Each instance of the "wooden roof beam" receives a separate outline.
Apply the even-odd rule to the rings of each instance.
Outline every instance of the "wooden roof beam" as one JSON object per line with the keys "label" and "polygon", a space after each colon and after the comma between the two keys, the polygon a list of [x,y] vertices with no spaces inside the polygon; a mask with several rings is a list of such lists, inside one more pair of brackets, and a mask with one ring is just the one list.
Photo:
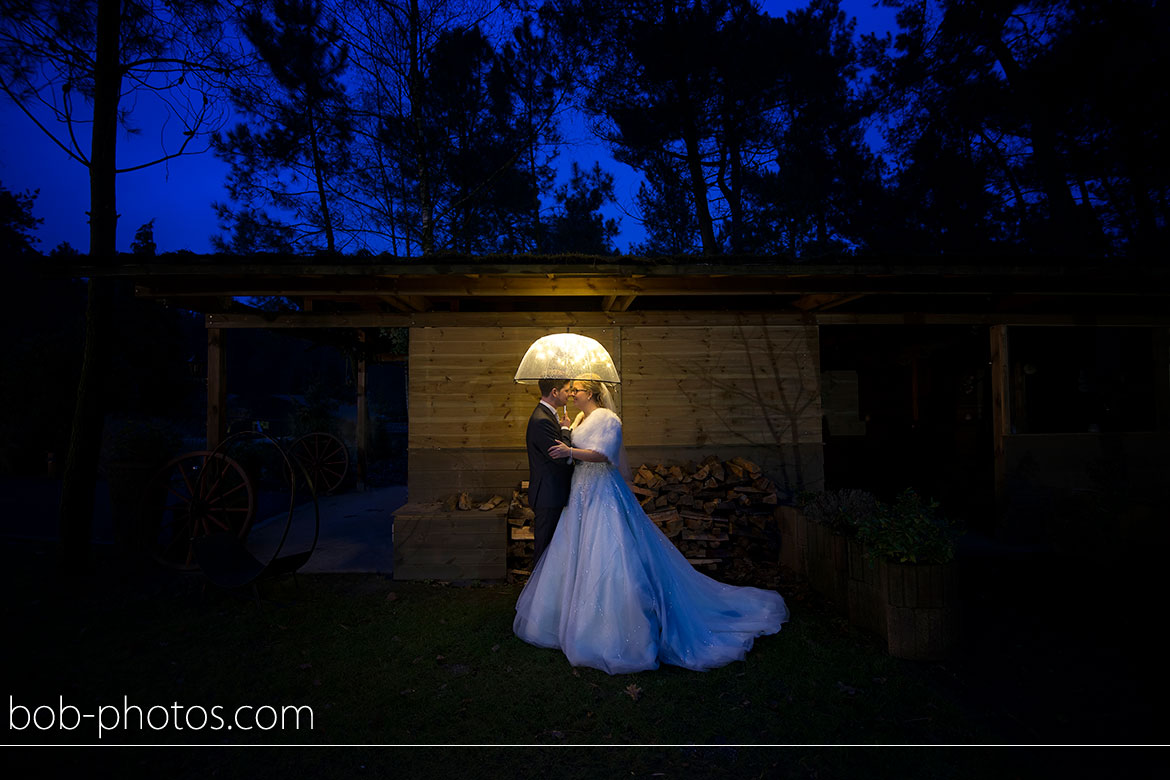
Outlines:
{"label": "wooden roof beam", "polygon": [[[635,279],[623,277],[558,277],[554,279],[506,276],[483,276],[478,278],[438,276],[426,277],[367,279],[338,278],[330,280],[303,278],[281,280],[186,277],[159,278],[137,288],[140,295],[152,297],[316,297],[323,298],[387,296],[405,299],[487,297],[549,297],[570,296],[627,298],[631,296],[688,296],[739,295],[762,296],[844,296],[869,294],[942,295],[1004,295],[1035,294],[1043,297],[1111,294],[1132,296],[1170,294],[1155,285],[1133,285],[1125,291],[1082,289],[1013,289],[997,281],[965,285],[951,285],[944,281],[934,287],[894,282],[883,285],[870,281],[813,280],[775,277],[663,277]],[[814,302],[832,302],[835,298],[817,298]]]}
{"label": "wooden roof beam", "polygon": [[[330,314],[308,313],[208,313],[204,322],[208,328],[366,328],[389,327],[517,327],[548,326],[551,312],[477,312],[457,313],[433,311],[414,313],[383,312],[355,312]],[[1170,327],[1170,315],[1108,315],[957,312],[946,314],[920,313],[860,314],[812,313],[812,322],[819,325],[990,325],[1043,326]],[[724,326],[750,324],[808,326],[810,314],[798,312],[757,311],[753,312],[686,311],[582,312],[561,312],[558,324],[583,327],[648,326]]]}
{"label": "wooden roof beam", "polygon": [[805,295],[793,302],[793,306],[806,312],[822,312],[864,297],[864,294],[855,294],[847,295],[826,293]]}
{"label": "wooden roof beam", "polygon": [[441,297],[611,296],[810,295],[897,294],[950,295],[1170,295],[1170,273],[1144,271],[1140,274],[1113,272],[1059,274],[1052,269],[988,269],[979,274],[962,269],[923,268],[886,270],[855,268],[760,266],[728,267],[693,264],[654,266],[652,275],[621,266],[588,269],[568,266],[556,273],[530,266],[484,267],[478,273],[465,266],[326,267],[310,266],[130,266],[107,269],[107,275],[129,276],[139,285],[139,295],[154,297],[203,296],[319,296],[323,298],[370,295]]}
{"label": "wooden roof beam", "polygon": [[608,295],[603,299],[602,310],[607,312],[614,311],[623,312],[627,311],[634,300],[638,296],[634,295],[618,296],[620,295]]}
{"label": "wooden roof beam", "polygon": [[379,299],[399,311],[406,312],[422,312],[431,309],[431,303],[429,299],[423,296],[401,295],[380,295]]}

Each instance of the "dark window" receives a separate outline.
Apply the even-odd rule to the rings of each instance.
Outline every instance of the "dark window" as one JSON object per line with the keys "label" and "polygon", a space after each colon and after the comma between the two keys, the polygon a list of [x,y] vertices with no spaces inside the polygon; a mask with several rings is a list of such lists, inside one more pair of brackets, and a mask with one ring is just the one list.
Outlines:
{"label": "dark window", "polygon": [[1154,341],[1151,328],[1105,328],[1011,327],[1009,331],[1011,421],[1013,433],[1139,432],[1155,430],[1156,425],[1156,397]]}

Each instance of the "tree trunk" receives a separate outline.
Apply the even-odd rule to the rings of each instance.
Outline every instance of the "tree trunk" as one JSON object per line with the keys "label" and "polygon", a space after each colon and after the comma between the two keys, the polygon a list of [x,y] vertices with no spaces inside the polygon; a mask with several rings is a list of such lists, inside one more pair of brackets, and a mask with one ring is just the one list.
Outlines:
{"label": "tree trunk", "polygon": [[540,190],[537,171],[536,156],[536,147],[537,143],[532,124],[531,116],[529,116],[527,122],[530,138],[528,148],[528,169],[533,188],[533,198],[531,203],[532,217],[532,246],[534,251],[542,254],[545,250],[540,211]]}
{"label": "tree trunk", "polygon": [[718,178],[718,186],[726,201],[729,215],[729,226],[727,243],[730,254],[739,254],[742,250],[743,237],[742,232],[743,219],[742,196],[742,144],[735,127],[736,121],[728,116],[723,116],[724,136],[724,147],[721,151],[721,157]]}
{"label": "tree trunk", "polygon": [[704,254],[710,255],[719,254],[719,248],[716,244],[708,201],[706,181],[702,169],[697,131],[694,126],[692,118],[688,116],[684,130],[684,140],[686,148],[686,155],[697,219]]}
{"label": "tree trunk", "polygon": [[729,209],[731,217],[731,237],[730,241],[732,254],[737,254],[743,251],[743,218],[742,195],[742,175],[743,171],[742,148],[739,138],[737,137],[731,149],[731,160]]}
{"label": "tree trunk", "polygon": [[1017,178],[998,146],[986,135],[982,128],[976,128],[977,133],[985,148],[990,152],[1008,183],[1013,195],[1020,224],[1025,224],[1027,214],[1026,201],[1024,195]]}
{"label": "tree trunk", "polygon": [[1074,198],[1059,161],[1055,132],[1045,111],[1043,97],[1027,94],[1026,81],[1021,67],[1005,42],[997,35],[990,35],[989,45],[1013,88],[1024,93],[1021,105],[1031,107],[1031,144],[1039,182],[1049,205],[1049,213],[1052,224],[1052,242],[1055,248],[1064,252],[1082,252],[1087,241],[1094,245],[1098,243],[1079,218]]}
{"label": "tree trunk", "polygon": [[429,168],[425,133],[421,108],[422,92],[422,83],[420,66],[421,46],[421,24],[418,0],[411,0],[410,11],[411,56],[409,78],[410,108],[415,137],[419,190],[419,207],[421,227],[421,250],[424,255],[432,254],[434,250],[433,206],[431,199]]}
{"label": "tree trunk", "polygon": [[325,190],[323,164],[321,158],[319,140],[316,127],[315,118],[310,117],[311,152],[324,229],[326,234],[328,253],[335,253],[335,241],[330,212]]}
{"label": "tree trunk", "polygon": [[[64,470],[59,520],[61,564],[67,574],[89,570],[94,498],[105,410],[103,379],[106,360],[108,315],[112,284],[110,280],[95,277],[89,280],[84,354],[77,393],[69,447]],[[99,0],[94,75],[94,118],[91,137],[90,186],[90,258],[95,265],[113,262],[116,254],[116,137],[122,74],[119,61],[119,46],[121,15],[120,0]]]}

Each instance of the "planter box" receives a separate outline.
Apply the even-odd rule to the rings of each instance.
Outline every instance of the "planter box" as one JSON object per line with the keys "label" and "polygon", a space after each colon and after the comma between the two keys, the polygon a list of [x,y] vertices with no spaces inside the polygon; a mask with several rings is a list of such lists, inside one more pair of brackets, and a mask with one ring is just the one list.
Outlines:
{"label": "planter box", "polygon": [[887,638],[887,580],[886,561],[870,557],[864,544],[852,538],[847,543],[848,565],[847,604],[849,621],[856,626],[876,634],[884,639]]}
{"label": "planter box", "polygon": [[807,567],[809,583],[814,590],[836,605],[843,611],[847,609],[848,575],[848,537],[834,532],[822,525],[814,522],[807,522]]}
{"label": "planter box", "polygon": [[885,566],[887,640],[889,653],[895,657],[918,660],[937,660],[945,657],[955,645],[958,635],[957,567],[953,564],[906,564],[887,562]]}
{"label": "planter box", "polygon": [[803,577],[807,576],[807,531],[808,521],[798,508],[790,506],[778,506],[775,513],[780,531],[780,551],[779,564],[797,575]]}
{"label": "planter box", "polygon": [[445,580],[500,579],[506,578],[507,502],[492,510],[445,510],[440,502],[425,504],[406,504],[395,513],[393,526],[394,576],[396,580],[440,579]]}

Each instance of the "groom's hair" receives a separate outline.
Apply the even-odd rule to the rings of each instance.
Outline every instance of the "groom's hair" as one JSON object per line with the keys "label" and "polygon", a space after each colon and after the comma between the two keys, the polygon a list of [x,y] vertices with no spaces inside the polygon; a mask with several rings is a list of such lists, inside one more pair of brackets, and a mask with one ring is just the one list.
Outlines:
{"label": "groom's hair", "polygon": [[553,389],[558,389],[570,383],[570,380],[560,379],[540,379],[538,383],[539,390],[542,398],[548,396]]}

